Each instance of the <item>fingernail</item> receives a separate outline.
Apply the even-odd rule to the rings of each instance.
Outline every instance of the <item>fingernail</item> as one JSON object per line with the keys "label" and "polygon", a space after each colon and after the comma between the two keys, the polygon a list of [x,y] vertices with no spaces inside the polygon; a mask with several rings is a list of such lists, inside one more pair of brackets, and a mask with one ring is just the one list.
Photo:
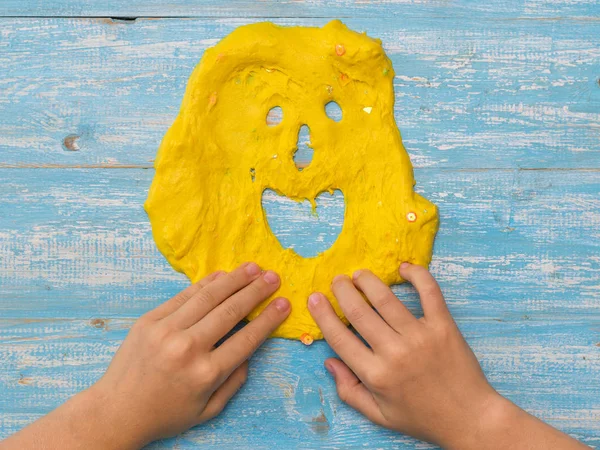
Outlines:
{"label": "fingernail", "polygon": [[403,262],[400,266],[401,269],[405,269],[409,267],[410,265],[411,264],[407,262]]}
{"label": "fingernail", "polygon": [[281,312],[286,312],[290,309],[290,304],[288,300],[284,298],[277,298],[274,302],[275,307]]}
{"label": "fingernail", "polygon": [[333,278],[332,283],[333,284],[337,282],[342,281],[344,279],[349,278],[345,275],[337,275],[337,276]]}
{"label": "fingernail", "polygon": [[335,376],[335,372],[334,368],[329,362],[325,362],[324,365],[327,371],[333,376]]}
{"label": "fingernail", "polygon": [[354,272],[352,276],[352,279],[355,280],[360,276],[362,272],[361,270],[358,270]]}
{"label": "fingernail", "polygon": [[279,281],[279,277],[275,272],[271,271],[266,271],[263,275],[264,280],[268,283],[271,284],[277,284]]}
{"label": "fingernail", "polygon": [[308,305],[311,307],[316,307],[320,301],[321,299],[321,295],[318,293],[313,293],[309,296],[308,301]]}
{"label": "fingernail", "polygon": [[246,273],[251,276],[255,276],[259,274],[261,272],[260,268],[257,264],[252,262],[253,263],[248,263],[248,264],[245,268]]}

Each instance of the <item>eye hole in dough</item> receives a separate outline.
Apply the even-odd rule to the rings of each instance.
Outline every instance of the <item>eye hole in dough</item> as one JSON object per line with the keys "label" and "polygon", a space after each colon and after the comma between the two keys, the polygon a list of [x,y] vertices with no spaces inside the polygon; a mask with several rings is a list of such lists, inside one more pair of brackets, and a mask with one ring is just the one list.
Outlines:
{"label": "eye hole in dough", "polygon": [[296,166],[299,171],[301,171],[311,163],[313,157],[314,151],[311,146],[310,137],[310,128],[306,125],[302,125],[299,130],[297,139],[296,150],[294,154],[294,161]]}
{"label": "eye hole in dough", "polygon": [[342,110],[340,106],[334,101],[329,101],[325,106],[325,110],[326,114],[330,119],[335,121],[338,122],[342,120]]}
{"label": "eye hole in dough", "polygon": [[283,111],[281,107],[277,106],[275,106],[270,109],[267,114],[266,118],[266,122],[268,126],[273,127],[278,125],[282,122],[283,118]]}

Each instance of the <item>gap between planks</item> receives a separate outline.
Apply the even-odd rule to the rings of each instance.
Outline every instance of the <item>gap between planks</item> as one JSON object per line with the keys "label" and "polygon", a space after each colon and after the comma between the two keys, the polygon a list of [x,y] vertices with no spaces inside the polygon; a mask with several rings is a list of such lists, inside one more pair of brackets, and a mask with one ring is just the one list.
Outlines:
{"label": "gap between planks", "polygon": [[[54,164],[21,164],[17,165],[0,163],[0,169],[93,169],[144,169],[142,170],[154,169],[154,165],[116,164],[84,164],[76,165]],[[554,172],[600,172],[600,168],[523,168],[490,167],[486,168],[440,168],[436,171],[449,173],[454,172],[461,172],[465,173],[474,172]],[[428,166],[421,166],[413,165],[413,169],[435,169]]]}
{"label": "gap between planks", "polygon": [[[293,20],[316,19],[333,20],[356,19],[361,17],[357,15],[341,15],[337,14],[333,15],[271,16],[229,16],[207,15],[161,15],[153,16],[149,15],[132,17],[128,16],[114,16],[92,15],[88,16],[76,15],[38,15],[34,16],[24,15],[0,15],[0,20],[5,19],[30,19],[34,20],[45,19],[82,20],[90,20],[107,21],[116,24],[134,24],[139,20],[171,20],[175,19],[180,20],[262,20],[270,21],[275,20]],[[482,17],[481,20],[497,22],[526,21],[565,22],[596,22],[600,21],[600,17],[586,16],[560,17],[533,17],[516,16],[512,17]],[[427,17],[433,17],[436,19],[463,19],[472,18],[467,14],[445,15],[429,14],[423,14]],[[372,18],[380,18],[376,16]]]}

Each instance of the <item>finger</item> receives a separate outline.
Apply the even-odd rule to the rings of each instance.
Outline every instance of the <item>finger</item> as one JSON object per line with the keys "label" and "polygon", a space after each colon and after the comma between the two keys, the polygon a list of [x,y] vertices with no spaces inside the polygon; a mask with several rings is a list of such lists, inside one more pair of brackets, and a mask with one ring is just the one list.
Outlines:
{"label": "finger", "polygon": [[336,314],[327,298],[322,293],[314,293],[309,297],[308,304],[308,308],[312,316],[324,335],[325,339],[336,354],[340,356],[352,369],[356,374],[362,374],[370,365],[374,355],[372,351],[355,335],[349,330]]}
{"label": "finger", "polygon": [[291,310],[290,302],[284,298],[277,298],[270,303],[256,318],[218,347],[213,353],[218,366],[224,369],[225,373],[228,373],[249,358],[267,338],[288,316]]}
{"label": "finger", "polygon": [[223,276],[201,289],[194,295],[182,306],[165,319],[172,323],[172,325],[178,328],[188,328],[203,318],[211,311],[225,300],[260,276],[261,270],[255,263],[246,263]]}
{"label": "finger", "polygon": [[147,317],[152,320],[159,320],[169,315],[182,306],[186,301],[211,282],[227,273],[223,271],[217,271],[207,276],[196,283],[189,286],[184,290],[177,294],[169,300],[160,305],[146,314]]}
{"label": "finger", "polygon": [[444,299],[443,295],[437,282],[427,269],[417,265],[410,264],[406,262],[401,264],[399,271],[400,275],[414,286],[419,295],[425,318],[426,319],[447,319],[451,317]]}
{"label": "finger", "polygon": [[417,320],[401,301],[395,296],[391,289],[369,270],[359,270],[353,274],[353,282],[366,296],[379,313],[388,324],[398,332],[402,333],[402,327],[409,323],[414,322]]}
{"label": "finger", "polygon": [[279,276],[271,271],[267,271],[247,286],[233,295],[209,313],[201,320],[188,329],[198,340],[205,347],[210,348],[233,328],[238,323],[245,317],[260,303],[266,299],[271,295],[279,288],[280,282]]}
{"label": "finger", "polygon": [[348,320],[373,349],[379,346],[393,338],[395,333],[364,299],[358,291],[348,276],[344,275],[339,275],[334,278],[332,285],[332,290],[343,312]]}
{"label": "finger", "polygon": [[335,358],[330,358],[325,361],[325,366],[335,380],[337,393],[341,400],[367,417],[371,421],[384,426],[386,421],[377,404],[372,394],[350,369],[345,363]]}
{"label": "finger", "polygon": [[248,371],[248,363],[244,362],[236,368],[224,382],[212,395],[207,403],[205,408],[198,418],[198,423],[202,423],[215,417],[221,413],[224,408],[231,399],[239,390],[243,385],[247,379]]}

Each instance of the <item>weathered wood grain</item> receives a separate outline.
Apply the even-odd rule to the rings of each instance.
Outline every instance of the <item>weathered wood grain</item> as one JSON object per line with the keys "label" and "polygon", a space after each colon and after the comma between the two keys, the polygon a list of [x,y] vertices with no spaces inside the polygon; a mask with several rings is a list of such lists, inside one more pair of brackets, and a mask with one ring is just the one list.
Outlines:
{"label": "weathered wood grain", "polygon": [[[442,226],[436,241],[432,269],[442,285],[454,314],[460,319],[487,318],[500,320],[556,318],[563,319],[599,318],[600,314],[600,173],[596,171],[442,171],[435,169],[416,170],[419,191],[439,205]],[[65,170],[61,169],[0,169],[0,300],[0,316],[7,318],[101,318],[138,316],[186,286],[185,277],[174,272],[155,248],[147,217],[142,207],[154,170],[112,169]],[[270,206],[277,198],[265,196],[266,209],[271,211],[270,222],[277,235],[294,234],[303,227],[300,205],[291,204]],[[330,227],[325,223],[315,228],[313,239],[298,239],[297,244],[310,251],[321,239],[330,240]],[[417,308],[416,299],[407,287],[396,287],[399,295],[408,298],[411,307]],[[333,208],[331,221],[341,221],[341,209]]]}
{"label": "weathered wood grain", "polygon": [[580,17],[588,19],[600,16],[600,8],[595,0],[499,0],[492,2],[482,2],[478,0],[465,0],[449,2],[445,0],[433,0],[416,2],[412,0],[369,0],[365,1],[343,0],[326,1],[312,0],[287,0],[271,2],[246,0],[232,0],[225,2],[217,0],[181,0],[165,2],[158,0],[132,0],[125,2],[117,0],[105,0],[101,2],[90,0],[59,0],[47,1],[25,0],[3,0],[0,10],[0,16],[100,16],[133,18],[142,16],[153,17],[314,17],[381,17],[402,20],[421,16],[470,17],[492,17],[503,19],[514,17],[525,18],[549,18]]}
{"label": "weathered wood grain", "polygon": [[[600,46],[600,3],[590,0],[411,1],[407,0],[258,2],[238,0],[228,2],[180,0],[171,1],[3,0],[0,11],[0,171],[0,440],[94,382],[101,375],[134,319],[186,286],[185,277],[174,272],[156,250],[142,205],[153,174],[152,161],[161,138],[176,115],[188,76],[205,49],[239,25],[268,17],[281,24],[322,25],[332,18],[342,18],[350,27],[380,37],[395,66],[396,118],[416,168],[417,189],[440,206],[441,221],[432,268],[447,297],[452,311],[495,387],[520,405],[590,445],[600,447]],[[270,340],[251,363],[250,381],[220,418],[175,439],[153,444],[150,448],[433,448],[374,426],[340,402],[321,362],[332,353],[322,341],[307,348],[294,341]],[[324,200],[322,219],[306,227],[303,207],[267,193],[264,204],[272,227],[282,241],[310,253],[336,238],[331,224],[342,221],[340,204]],[[402,285],[394,290],[416,314],[421,310],[412,288]],[[109,17],[155,17],[159,19],[113,20]]]}
{"label": "weathered wood grain", "polygon": [[[252,360],[248,383],[218,419],[154,448],[186,448],[231,448],[235,445],[245,448],[357,448],[359,443],[368,443],[368,448],[423,448],[423,444],[376,427],[341,403],[322,364],[332,351],[321,341],[308,348],[299,343],[277,339],[269,341]],[[476,352],[492,384],[502,393],[549,422],[591,444],[597,444],[600,437],[600,404],[598,374],[600,370],[600,319],[562,322],[558,320],[532,322],[519,320],[510,323],[493,321],[459,321],[459,325]],[[31,418],[43,414],[62,402],[69,396],[93,383],[105,369],[132,321],[123,319],[99,321],[49,319],[37,321],[0,320],[0,381],[3,394],[0,399],[0,438],[20,428]]]}
{"label": "weathered wood grain", "polygon": [[[416,167],[459,168],[600,168],[600,49],[597,38],[600,34],[600,20],[578,21],[451,20],[429,16],[416,20],[348,19],[349,27],[380,37],[395,66],[396,118]],[[102,19],[4,19],[0,20],[0,167],[58,166],[150,166],[162,136],[177,113],[187,78],[205,50],[248,19],[140,20],[130,24]],[[280,24],[323,25],[327,19],[278,19]]]}

